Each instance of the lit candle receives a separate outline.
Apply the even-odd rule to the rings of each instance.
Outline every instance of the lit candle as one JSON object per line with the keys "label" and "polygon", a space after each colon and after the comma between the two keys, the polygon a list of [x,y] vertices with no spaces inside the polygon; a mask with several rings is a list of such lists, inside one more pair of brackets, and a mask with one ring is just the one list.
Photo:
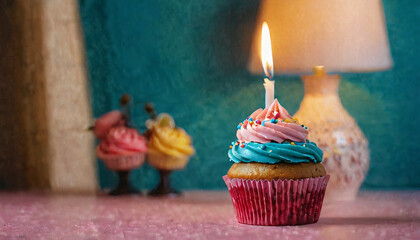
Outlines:
{"label": "lit candle", "polygon": [[264,78],[265,98],[265,104],[266,108],[269,107],[274,100],[274,87],[275,81],[272,79],[274,74],[273,69],[273,61],[271,45],[271,40],[268,25],[265,21],[263,24],[262,30],[261,47],[261,55],[262,63],[264,71],[266,77]]}

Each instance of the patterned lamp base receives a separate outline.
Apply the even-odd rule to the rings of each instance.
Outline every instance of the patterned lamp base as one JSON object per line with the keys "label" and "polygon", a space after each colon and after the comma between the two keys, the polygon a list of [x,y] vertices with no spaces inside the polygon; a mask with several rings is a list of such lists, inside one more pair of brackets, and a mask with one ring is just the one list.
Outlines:
{"label": "patterned lamp base", "polygon": [[324,151],[324,156],[323,163],[330,177],[329,184],[327,188],[325,199],[327,201],[354,200],[368,170],[370,154],[367,140],[355,121],[343,107],[338,95],[338,87],[340,79],[340,75],[326,75],[322,68],[314,75],[302,77],[305,88],[305,94],[299,109],[295,116],[302,123],[310,128],[308,139],[317,143],[320,148]]}

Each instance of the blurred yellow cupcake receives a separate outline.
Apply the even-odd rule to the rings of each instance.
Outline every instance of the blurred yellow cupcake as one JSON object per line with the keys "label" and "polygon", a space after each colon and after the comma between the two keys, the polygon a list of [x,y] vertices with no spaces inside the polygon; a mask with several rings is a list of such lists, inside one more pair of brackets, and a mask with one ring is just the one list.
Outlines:
{"label": "blurred yellow cupcake", "polygon": [[191,137],[182,128],[176,127],[174,120],[169,114],[163,113],[158,115],[155,119],[150,119],[146,121],[146,127],[148,128],[149,146],[149,150],[147,154],[147,160],[149,164],[158,169],[163,170],[174,170],[183,169],[187,164],[189,159],[195,152],[192,143]]}

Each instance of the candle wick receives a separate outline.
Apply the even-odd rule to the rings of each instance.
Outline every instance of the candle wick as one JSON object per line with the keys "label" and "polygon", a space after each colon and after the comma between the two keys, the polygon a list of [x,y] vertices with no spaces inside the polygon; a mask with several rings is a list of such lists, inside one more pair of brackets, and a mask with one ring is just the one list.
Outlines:
{"label": "candle wick", "polygon": [[148,102],[148,103],[145,104],[145,109],[146,111],[149,115],[151,119],[155,119],[157,118],[157,114],[153,104]]}
{"label": "candle wick", "polygon": [[272,80],[273,76],[273,69],[269,64],[268,66],[267,64],[266,69],[264,69],[265,71],[264,70],[266,77],[270,80]]}
{"label": "candle wick", "polygon": [[131,112],[130,105],[131,97],[129,94],[125,94],[121,97],[120,104],[122,108],[122,112],[123,118],[125,121],[125,126],[131,128],[133,127],[133,125],[131,121]]}

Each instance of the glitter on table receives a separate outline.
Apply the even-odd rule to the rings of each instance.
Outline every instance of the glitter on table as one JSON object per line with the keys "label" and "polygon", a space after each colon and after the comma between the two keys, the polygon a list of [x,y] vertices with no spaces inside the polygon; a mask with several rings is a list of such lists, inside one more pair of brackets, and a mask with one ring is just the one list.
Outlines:
{"label": "glitter on table", "polygon": [[235,218],[231,200],[228,192],[187,192],[182,197],[172,199],[141,196],[135,197],[126,196],[122,197],[92,196],[54,195],[35,193],[0,193],[0,239],[84,239],[88,238],[103,239],[240,239],[321,239],[420,239],[420,191],[376,192],[362,192],[355,202],[348,202],[324,203],[319,223],[301,226],[271,227],[254,226],[238,224]]}

